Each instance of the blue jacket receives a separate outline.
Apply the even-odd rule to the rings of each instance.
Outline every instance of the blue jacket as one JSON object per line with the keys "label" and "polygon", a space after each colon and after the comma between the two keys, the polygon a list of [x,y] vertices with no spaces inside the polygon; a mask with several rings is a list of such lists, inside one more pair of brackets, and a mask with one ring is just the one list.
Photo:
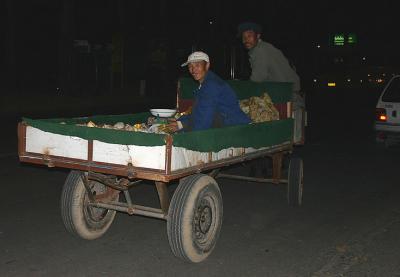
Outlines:
{"label": "blue jacket", "polygon": [[211,71],[208,71],[204,80],[200,87],[194,91],[194,102],[191,114],[183,116],[179,119],[182,123],[183,127],[183,131],[196,130],[202,130],[214,127],[219,127],[244,124],[250,123],[251,121],[245,113],[241,110],[235,93],[231,87],[223,80]]}

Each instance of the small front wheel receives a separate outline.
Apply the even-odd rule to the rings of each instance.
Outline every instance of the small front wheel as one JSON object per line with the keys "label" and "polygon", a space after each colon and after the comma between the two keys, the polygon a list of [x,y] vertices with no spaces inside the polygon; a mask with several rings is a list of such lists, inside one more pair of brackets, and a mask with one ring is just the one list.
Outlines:
{"label": "small front wheel", "polygon": [[[64,184],[61,197],[61,213],[64,225],[69,232],[84,239],[91,240],[101,237],[108,229],[113,221],[117,211],[100,208],[97,208],[89,205],[89,200],[88,193],[83,182],[83,178],[86,178],[85,173],[78,171],[71,171]],[[110,188],[99,182],[91,180],[88,180],[88,185],[94,196],[104,196],[110,200],[114,201],[118,200],[119,192]]]}
{"label": "small front wheel", "polygon": [[223,210],[222,197],[217,183],[212,177],[202,174],[197,174],[185,178],[181,180],[171,200],[168,216],[167,227],[167,233],[171,249],[174,255],[186,261],[196,263],[201,262],[209,256],[214,248],[218,239],[222,224]]}

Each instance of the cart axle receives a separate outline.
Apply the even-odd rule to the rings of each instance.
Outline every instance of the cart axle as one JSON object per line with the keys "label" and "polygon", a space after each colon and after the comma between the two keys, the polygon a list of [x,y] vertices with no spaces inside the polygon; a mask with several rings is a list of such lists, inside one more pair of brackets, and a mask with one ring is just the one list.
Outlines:
{"label": "cart axle", "polygon": [[218,173],[217,178],[225,178],[241,180],[256,182],[265,183],[271,183],[278,184],[282,183],[283,184],[287,184],[289,180],[285,179],[275,179],[261,178],[242,176],[238,175],[226,174],[219,174]]}
{"label": "cart axle", "polygon": [[88,204],[89,205],[94,207],[107,209],[114,210],[127,213],[130,215],[139,215],[156,218],[167,220],[167,215],[160,209],[149,207],[138,205],[129,205],[125,203],[119,202],[111,202],[107,203],[99,202],[93,202]]}

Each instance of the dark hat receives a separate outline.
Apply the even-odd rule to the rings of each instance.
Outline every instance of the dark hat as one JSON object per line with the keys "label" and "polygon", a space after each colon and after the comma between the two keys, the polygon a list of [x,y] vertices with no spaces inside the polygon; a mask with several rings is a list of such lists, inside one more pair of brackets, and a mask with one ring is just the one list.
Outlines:
{"label": "dark hat", "polygon": [[238,37],[240,37],[241,36],[243,32],[250,30],[254,31],[255,33],[260,34],[262,33],[262,28],[259,24],[252,22],[244,22],[240,24],[239,23],[238,30]]}

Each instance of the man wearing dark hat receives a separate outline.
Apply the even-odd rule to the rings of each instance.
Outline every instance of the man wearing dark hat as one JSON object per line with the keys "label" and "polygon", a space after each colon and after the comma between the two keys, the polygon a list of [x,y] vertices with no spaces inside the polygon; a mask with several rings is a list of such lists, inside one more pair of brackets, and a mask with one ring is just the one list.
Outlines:
{"label": "man wearing dark hat", "polygon": [[238,36],[241,37],[243,45],[248,51],[251,68],[251,73],[250,80],[257,82],[269,81],[282,82],[289,82],[293,83],[293,106],[295,122],[294,139],[295,143],[302,142],[302,135],[304,122],[304,110],[305,106],[304,99],[301,95],[300,90],[300,79],[295,70],[290,65],[288,60],[281,51],[269,43],[262,40],[261,37],[262,29],[259,24],[252,22],[243,22],[238,27]]}
{"label": "man wearing dark hat", "polygon": [[238,25],[238,34],[242,39],[243,44],[246,49],[249,50],[249,59],[252,70],[250,78],[254,82],[270,81],[293,82],[293,91],[300,91],[300,81],[299,77],[289,64],[289,62],[282,52],[271,44],[262,40],[261,37],[262,30],[261,26],[256,23],[250,22],[246,22]]}

